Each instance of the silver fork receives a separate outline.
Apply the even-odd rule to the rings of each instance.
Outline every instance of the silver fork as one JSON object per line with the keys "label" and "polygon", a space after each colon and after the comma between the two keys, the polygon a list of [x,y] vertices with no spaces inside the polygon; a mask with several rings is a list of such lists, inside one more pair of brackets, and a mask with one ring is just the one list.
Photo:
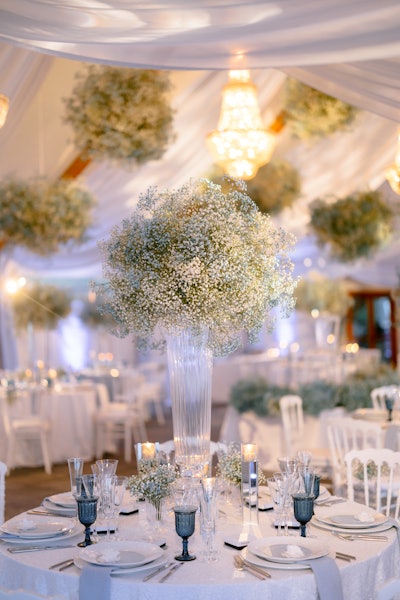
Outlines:
{"label": "silver fork", "polygon": [[239,570],[245,570],[249,572],[258,578],[263,580],[272,576],[269,573],[260,568],[260,569],[255,566],[249,564],[245,562],[243,558],[239,555],[234,555],[234,561],[235,567]]}

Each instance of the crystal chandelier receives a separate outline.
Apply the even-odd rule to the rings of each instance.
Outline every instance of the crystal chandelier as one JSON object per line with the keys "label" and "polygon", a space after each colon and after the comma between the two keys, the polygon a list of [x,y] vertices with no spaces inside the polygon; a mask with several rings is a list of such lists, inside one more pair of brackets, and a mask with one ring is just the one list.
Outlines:
{"label": "crystal chandelier", "polygon": [[395,163],[391,165],[385,169],[385,176],[390,185],[392,189],[395,193],[400,194],[400,132],[398,139],[399,144],[397,153],[395,157]]}
{"label": "crystal chandelier", "polygon": [[9,106],[9,101],[8,97],[0,93],[0,129],[5,123]]}
{"label": "crystal chandelier", "polygon": [[259,167],[265,164],[270,160],[275,144],[275,137],[273,133],[264,129],[258,104],[257,93],[257,87],[251,82],[249,71],[245,70],[235,70],[229,72],[229,82],[223,87],[221,111],[217,129],[207,135],[207,144],[215,162],[221,166],[230,176],[246,180],[253,178],[256,174]]}

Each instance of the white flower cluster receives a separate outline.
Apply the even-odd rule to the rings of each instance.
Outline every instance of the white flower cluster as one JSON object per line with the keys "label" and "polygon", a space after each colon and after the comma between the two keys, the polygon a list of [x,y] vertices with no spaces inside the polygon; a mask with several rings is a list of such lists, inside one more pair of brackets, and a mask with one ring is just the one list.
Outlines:
{"label": "white flower cluster", "polygon": [[294,241],[291,235],[274,227],[268,215],[263,215],[248,196],[243,182],[233,182],[228,192],[223,194],[221,187],[206,179],[190,180],[180,188],[172,191],[150,188],[140,197],[138,205],[132,216],[114,229],[109,239],[100,243],[103,259],[103,269],[106,283],[94,287],[102,299],[104,311],[111,313],[120,326],[119,334],[135,333],[140,339],[149,340],[160,327],[167,334],[191,327],[195,332],[205,327],[210,330],[213,349],[216,354],[229,351],[238,345],[243,329],[252,337],[266,320],[271,329],[274,320],[267,315],[273,307],[280,305],[283,313],[288,314],[293,307],[293,291],[292,264],[288,257],[288,250],[292,248]]}
{"label": "white flower cluster", "polygon": [[[242,465],[241,450],[233,444],[230,444],[226,452],[221,452],[218,457],[217,470],[217,474],[230,483],[236,486],[241,486],[242,478]],[[260,468],[258,474],[258,482],[260,486],[266,483],[265,475]]]}
{"label": "white flower cluster", "polygon": [[23,246],[35,253],[44,256],[57,252],[63,244],[67,244],[71,240],[80,243],[84,241],[86,231],[92,221],[92,210],[95,204],[94,198],[85,190],[66,180],[49,181],[44,178],[37,178],[30,180],[19,180],[10,178],[0,184],[0,248],[4,246]]}
{"label": "white flower cluster", "polygon": [[178,475],[174,468],[173,468],[168,465],[163,464],[155,466],[154,468],[147,468],[138,475],[131,476],[128,481],[128,487],[133,495],[144,498],[154,503],[166,497],[170,494],[172,483],[177,479]]}
{"label": "white flower cluster", "polygon": [[78,73],[76,85],[70,98],[65,99],[66,113],[65,121],[73,127],[75,146],[86,156],[100,160],[109,159],[128,167],[161,158],[173,137],[173,111],[169,104],[167,95],[170,89],[169,74],[164,71],[122,68],[102,65],[90,65],[83,71]]}

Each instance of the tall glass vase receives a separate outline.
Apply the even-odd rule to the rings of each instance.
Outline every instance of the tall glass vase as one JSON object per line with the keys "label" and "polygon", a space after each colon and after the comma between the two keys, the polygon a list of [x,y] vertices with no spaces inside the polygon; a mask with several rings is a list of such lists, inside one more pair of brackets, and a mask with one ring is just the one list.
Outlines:
{"label": "tall glass vase", "polygon": [[172,409],[174,443],[176,464],[179,465],[182,475],[191,476],[200,476],[207,474],[210,458],[211,412],[212,353],[207,344],[208,340],[208,330],[204,330],[199,334],[194,332],[190,329],[180,331],[177,335],[167,335],[167,352]]}

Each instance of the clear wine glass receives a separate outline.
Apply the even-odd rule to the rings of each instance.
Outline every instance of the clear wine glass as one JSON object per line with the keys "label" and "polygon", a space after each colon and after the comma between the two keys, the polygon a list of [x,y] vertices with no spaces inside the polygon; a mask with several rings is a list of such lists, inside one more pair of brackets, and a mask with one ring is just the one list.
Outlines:
{"label": "clear wine glass", "polygon": [[217,503],[219,487],[219,481],[214,477],[206,477],[201,480],[199,492],[200,508],[200,527],[201,533],[205,540],[206,545],[205,558],[207,562],[213,562],[218,560],[218,555],[214,547],[214,540],[217,516]]}
{"label": "clear wine glass", "polygon": [[196,559],[196,556],[188,553],[188,538],[194,533],[195,525],[195,515],[198,507],[190,505],[180,505],[173,508],[175,515],[175,528],[177,533],[182,539],[182,554],[175,556],[175,559],[179,561],[190,561]]}
{"label": "clear wine glass", "polygon": [[303,493],[297,493],[293,495],[293,503],[294,515],[296,519],[300,524],[300,533],[302,537],[306,537],[307,524],[311,519],[313,515],[314,501],[314,496]]}
{"label": "clear wine glass", "polygon": [[305,493],[308,495],[313,495],[315,475],[315,470],[311,467],[300,466],[298,471],[299,475],[300,489],[298,490]]}

